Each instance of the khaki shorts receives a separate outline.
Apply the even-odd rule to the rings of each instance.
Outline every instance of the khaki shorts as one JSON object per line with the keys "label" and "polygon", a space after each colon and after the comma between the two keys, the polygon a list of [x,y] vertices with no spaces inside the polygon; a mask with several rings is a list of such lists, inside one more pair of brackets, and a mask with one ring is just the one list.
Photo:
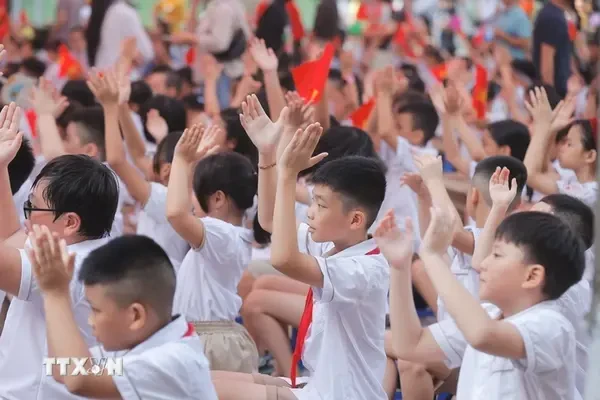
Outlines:
{"label": "khaki shorts", "polygon": [[200,337],[203,343],[205,355],[209,361],[211,370],[215,370],[246,373],[255,373],[258,369],[258,352],[255,344],[245,328],[234,321],[211,321],[207,322],[192,322],[196,332]]}

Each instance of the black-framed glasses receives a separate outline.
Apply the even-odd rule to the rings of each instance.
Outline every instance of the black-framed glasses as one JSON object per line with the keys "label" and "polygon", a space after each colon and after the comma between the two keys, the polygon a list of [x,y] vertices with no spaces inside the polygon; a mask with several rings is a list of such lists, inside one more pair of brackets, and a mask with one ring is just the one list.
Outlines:
{"label": "black-framed glasses", "polygon": [[58,211],[55,209],[43,208],[39,208],[33,207],[31,202],[29,199],[24,202],[23,209],[24,215],[26,219],[30,219],[31,212],[35,211],[56,212]]}

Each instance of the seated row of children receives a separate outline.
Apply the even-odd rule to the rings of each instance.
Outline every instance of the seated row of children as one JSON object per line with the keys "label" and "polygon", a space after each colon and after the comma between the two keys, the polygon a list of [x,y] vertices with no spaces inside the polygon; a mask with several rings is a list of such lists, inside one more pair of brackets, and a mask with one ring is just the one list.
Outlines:
{"label": "seated row of children", "polygon": [[[310,108],[292,95],[274,123],[254,95],[244,101],[239,122],[258,151],[257,169],[248,158],[232,151],[226,131],[215,125],[166,134],[149,160],[128,103],[130,83],[120,70],[91,75],[88,84],[102,107],[103,126],[100,132],[79,121],[68,123],[65,141],[58,134],[51,89],[41,84],[35,94],[42,141],[58,150],[36,168],[23,208],[28,236],[22,228],[16,208],[3,209],[1,289],[12,296],[0,342],[0,394],[7,398],[70,398],[69,393],[90,397],[154,398],[162,394],[187,398],[311,399],[318,398],[386,398],[395,388],[394,360],[399,360],[402,392],[424,397],[462,365],[457,395],[479,399],[481,393],[516,397],[542,392],[548,397],[572,398],[583,390],[587,339],[582,322],[591,300],[589,281],[581,279],[585,263],[582,251],[592,245],[591,209],[575,197],[595,202],[595,137],[590,123],[570,120],[573,110],[569,99],[552,109],[544,90],[533,91],[529,107],[534,118],[532,141],[519,158],[512,128],[498,128],[508,139],[496,139],[473,170],[466,208],[475,225],[464,229],[444,186],[442,161],[424,146],[435,134],[438,114],[443,126],[460,122],[461,99],[453,86],[441,91],[442,102],[406,94],[396,105],[395,122],[385,110],[391,95],[382,83],[376,109],[377,127],[367,132],[347,127],[324,128],[312,122]],[[34,161],[19,128],[20,110],[13,103],[0,113],[0,166],[5,171],[0,182],[0,195],[9,205],[34,171]],[[124,377],[68,376],[43,376],[42,361],[45,356],[96,357],[107,354],[126,357]],[[252,223],[271,233],[270,265],[283,276],[254,279],[245,271],[252,258]],[[255,344],[274,355],[280,375],[290,375],[294,386],[299,355],[310,374],[308,385],[298,390],[280,378],[256,374],[258,359]],[[109,238],[124,204],[131,200],[141,205],[136,236]],[[423,331],[414,309],[413,284],[435,308],[439,323]],[[558,183],[545,151],[553,140],[559,143],[558,161],[575,175]],[[531,211],[505,215],[518,209],[526,185],[543,194],[558,193],[544,198]],[[299,326],[294,358],[284,325]],[[454,128],[443,129],[444,149],[452,147]],[[74,154],[91,142],[96,158]],[[243,304],[237,284],[249,282]],[[310,203],[305,215],[298,215],[298,202]],[[391,328],[386,333],[388,290]],[[299,174],[309,179],[309,186],[299,185]],[[234,321],[241,311],[246,329]]]}

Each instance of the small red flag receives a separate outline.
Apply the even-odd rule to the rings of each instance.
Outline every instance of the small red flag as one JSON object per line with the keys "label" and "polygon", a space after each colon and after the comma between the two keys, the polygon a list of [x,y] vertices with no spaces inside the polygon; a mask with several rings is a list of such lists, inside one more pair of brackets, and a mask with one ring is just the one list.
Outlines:
{"label": "small red flag", "polygon": [[26,119],[30,128],[32,137],[36,137],[37,135],[36,127],[37,125],[37,116],[34,110],[30,109],[25,112]]}
{"label": "small red flag", "polygon": [[58,77],[61,78],[67,77],[69,79],[77,79],[83,77],[83,69],[81,65],[71,53],[65,45],[60,45],[58,52],[58,60],[59,70]]}
{"label": "small red flag", "polygon": [[318,102],[321,98],[328,78],[330,66],[334,55],[334,46],[329,42],[326,46],[320,59],[313,61],[306,62],[291,70],[292,75],[297,91],[302,98],[314,102]]}
{"label": "small red flag", "polygon": [[356,19],[359,21],[367,21],[369,17],[368,8],[365,4],[361,3],[357,11]]}
{"label": "small red flag", "polygon": [[576,23],[572,21],[569,21],[567,22],[568,26],[568,32],[570,40],[573,41],[576,39],[578,31]]}
{"label": "small red flag", "polygon": [[442,82],[447,78],[448,68],[445,62],[444,63],[433,66],[430,70],[430,71],[435,78],[440,82]]}
{"label": "small red flag", "polygon": [[370,100],[362,105],[351,114],[350,118],[354,126],[363,130],[375,106],[375,101],[373,97]]}
{"label": "small red flag", "polygon": [[472,95],[473,95],[472,102],[474,108],[478,119],[484,119],[486,115],[487,109],[488,78],[488,74],[486,69],[479,64],[475,66],[475,84]]}
{"label": "small red flag", "polygon": [[194,64],[196,57],[196,48],[192,46],[192,47],[189,48],[185,55],[185,59],[186,65],[191,66]]}
{"label": "small red flag", "polygon": [[301,18],[300,13],[294,1],[290,0],[291,1],[287,1],[285,6],[289,20],[292,34],[294,41],[298,41],[302,39],[305,35],[305,31],[302,22]]}

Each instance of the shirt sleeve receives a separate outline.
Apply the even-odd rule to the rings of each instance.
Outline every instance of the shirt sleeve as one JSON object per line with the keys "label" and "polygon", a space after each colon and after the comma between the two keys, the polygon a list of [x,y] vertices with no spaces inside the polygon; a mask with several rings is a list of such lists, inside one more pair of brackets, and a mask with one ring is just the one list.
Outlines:
{"label": "shirt sleeve", "polygon": [[412,147],[410,144],[405,138],[398,136],[397,141],[396,153],[395,155],[397,160],[404,168],[407,172],[411,172],[416,171],[412,157]]}
{"label": "shirt sleeve", "polygon": [[21,280],[20,284],[19,291],[16,297],[21,300],[27,301],[30,300],[33,292],[37,291],[37,286],[35,282],[32,269],[32,265],[26,252],[24,249],[18,249],[21,257]]}
{"label": "shirt sleeve", "polygon": [[218,4],[213,8],[212,8],[210,13],[207,13],[206,18],[210,18],[210,29],[206,31],[198,36],[198,45],[206,51],[214,53],[224,52],[228,49],[233,38],[235,31],[237,18],[233,9],[229,6],[225,4]]}
{"label": "shirt sleeve", "polygon": [[543,310],[538,312],[530,312],[515,320],[506,320],[517,328],[523,339],[526,355],[524,359],[518,360],[513,360],[513,364],[524,371],[536,374],[541,374],[557,370],[566,363],[574,363],[576,341],[573,327],[561,314],[552,310]]}
{"label": "shirt sleeve", "polygon": [[144,205],[144,210],[149,218],[158,223],[168,223],[166,216],[166,211],[167,189],[165,186],[158,183],[152,182],[150,188],[150,194],[145,206]]}
{"label": "shirt sleeve", "polygon": [[531,38],[533,29],[532,24],[529,18],[524,14],[520,12],[520,17],[517,19],[515,27],[515,35],[520,38]]}
{"label": "shirt sleeve", "polygon": [[536,36],[539,36],[541,42],[550,45],[555,48],[561,45],[564,37],[568,34],[565,21],[557,16],[548,16],[543,19],[545,20],[539,24],[540,25],[536,31]]}
{"label": "shirt sleeve", "polygon": [[462,333],[458,328],[453,319],[449,318],[428,327],[430,332],[443,352],[446,358],[445,364],[448,368],[453,369],[460,366],[468,344]]}

